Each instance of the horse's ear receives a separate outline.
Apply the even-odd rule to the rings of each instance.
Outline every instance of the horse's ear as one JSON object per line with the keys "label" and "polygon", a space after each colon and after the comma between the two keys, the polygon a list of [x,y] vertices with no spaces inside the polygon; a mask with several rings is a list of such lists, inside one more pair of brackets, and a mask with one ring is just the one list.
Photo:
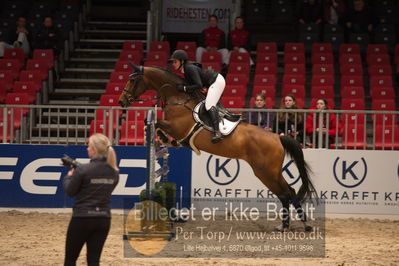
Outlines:
{"label": "horse's ear", "polygon": [[141,74],[143,70],[143,67],[141,66],[137,66],[133,63],[130,61],[129,60],[129,65],[133,68],[133,72]]}

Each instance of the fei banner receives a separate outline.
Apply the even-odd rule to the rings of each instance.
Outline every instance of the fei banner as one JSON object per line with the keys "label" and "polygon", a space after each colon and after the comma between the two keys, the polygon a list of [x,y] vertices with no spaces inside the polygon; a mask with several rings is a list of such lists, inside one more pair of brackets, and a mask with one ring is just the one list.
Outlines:
{"label": "fei banner", "polygon": [[[89,161],[85,146],[27,145],[1,144],[0,149],[0,207],[19,207],[54,208],[70,207],[73,201],[65,195],[62,185],[62,180],[69,169],[61,165],[61,158],[65,154],[77,159],[78,162],[85,163]],[[146,187],[147,175],[146,161],[147,151],[146,147],[136,147],[114,146],[118,159],[117,163],[120,170],[120,180],[113,193],[112,202],[112,208],[123,208],[126,201],[137,201],[139,193]],[[191,151],[187,149],[169,149],[170,156],[168,162],[170,169],[168,180],[176,183],[177,189],[178,203],[181,189],[185,207],[189,205],[189,200],[191,181]],[[156,171],[160,166],[160,159],[156,164]]]}
{"label": "fei banner", "polygon": [[231,21],[231,16],[234,10],[234,4],[235,0],[220,0],[216,1],[202,0],[164,0],[162,3],[162,31],[165,32],[188,33],[201,33],[203,29],[208,28],[208,17],[211,15],[215,15],[219,18],[219,23],[218,27],[224,31],[227,35],[230,28],[229,21]]}
{"label": "fei banner", "polygon": [[[321,203],[324,204],[326,213],[371,214],[399,214],[399,151],[384,151],[328,150],[304,149],[305,158],[312,170],[311,179],[314,185]],[[201,202],[209,206],[211,201],[215,201],[215,205],[223,198],[271,199],[275,197],[254,174],[251,168],[245,161],[225,158],[202,152],[201,156],[193,155],[192,182],[191,198],[192,202]],[[288,183],[298,191],[301,183],[298,171],[295,164],[287,157],[283,165],[283,174]]]}

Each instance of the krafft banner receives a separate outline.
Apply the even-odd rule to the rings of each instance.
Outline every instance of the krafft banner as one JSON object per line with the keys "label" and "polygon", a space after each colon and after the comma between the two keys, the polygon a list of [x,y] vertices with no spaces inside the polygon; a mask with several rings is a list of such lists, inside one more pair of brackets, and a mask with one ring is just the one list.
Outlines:
{"label": "krafft banner", "polygon": [[[306,160],[312,168],[313,173],[311,177],[321,203],[325,205],[326,213],[381,214],[399,214],[399,151],[392,151],[318,150],[306,149],[304,151]],[[208,206],[211,200],[217,205],[217,199],[232,198],[270,199],[275,197],[273,193],[266,188],[254,174],[251,168],[245,161],[225,158],[202,152],[201,156],[193,155],[192,182],[192,188],[191,192],[192,202],[202,202]],[[295,164],[287,157],[283,165],[283,174],[288,183],[297,190],[301,184],[299,174]]]}
{"label": "krafft banner", "polygon": [[234,0],[220,0],[216,1],[202,0],[165,0],[162,4],[162,31],[165,32],[192,33],[201,33],[203,29],[208,28],[208,17],[211,15],[215,15],[218,17],[219,21],[218,27],[224,31],[227,36],[230,27],[229,22],[234,9]]}
{"label": "krafft banner", "polygon": [[[67,154],[79,162],[84,163],[89,161],[86,150],[87,146],[65,146],[43,145],[14,145],[6,144],[0,146],[0,207],[20,207],[55,208],[70,207],[73,201],[65,195],[62,185],[62,180],[69,169],[61,165],[60,158]],[[147,172],[146,163],[147,149],[143,147],[133,147],[115,146],[120,172],[120,180],[113,193],[112,204],[113,208],[123,208],[127,200],[136,201],[141,190],[145,189]],[[169,149],[170,156],[168,161],[170,169],[168,180],[176,183],[178,198],[182,187],[183,199],[189,199],[191,183],[191,151],[187,149]],[[162,166],[156,161],[156,170]],[[184,202],[187,207],[190,202]]]}

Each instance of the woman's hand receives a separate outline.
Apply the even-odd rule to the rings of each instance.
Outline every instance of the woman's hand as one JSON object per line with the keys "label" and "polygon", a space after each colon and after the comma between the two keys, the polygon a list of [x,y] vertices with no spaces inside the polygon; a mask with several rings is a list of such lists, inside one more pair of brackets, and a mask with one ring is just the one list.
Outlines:
{"label": "woman's hand", "polygon": [[74,174],[75,168],[72,168],[69,172],[68,170],[68,174],[66,175],[71,176]]}

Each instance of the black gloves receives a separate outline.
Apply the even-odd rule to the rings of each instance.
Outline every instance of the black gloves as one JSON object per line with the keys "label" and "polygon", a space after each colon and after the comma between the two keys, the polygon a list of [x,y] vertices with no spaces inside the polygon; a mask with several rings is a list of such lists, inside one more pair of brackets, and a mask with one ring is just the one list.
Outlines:
{"label": "black gloves", "polygon": [[176,87],[177,90],[183,92],[185,92],[185,86],[182,84],[177,84]]}

